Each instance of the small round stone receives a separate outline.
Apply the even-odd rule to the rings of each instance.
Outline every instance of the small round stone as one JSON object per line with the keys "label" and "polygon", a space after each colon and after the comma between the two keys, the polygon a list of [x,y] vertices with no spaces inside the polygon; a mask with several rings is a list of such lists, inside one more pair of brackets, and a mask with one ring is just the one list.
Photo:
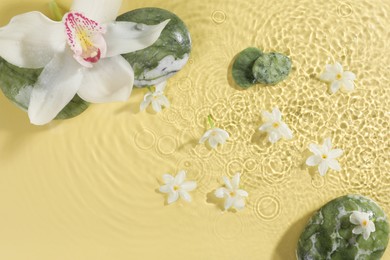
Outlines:
{"label": "small round stone", "polygon": [[261,50],[257,49],[258,48],[249,47],[238,54],[234,62],[232,69],[232,74],[233,78],[238,85],[243,88],[248,88],[256,83],[256,79],[254,77],[252,72],[252,68],[256,60],[263,54]]}
{"label": "small round stone", "polygon": [[152,45],[145,49],[123,55],[123,57],[133,66],[135,77],[134,85],[138,87],[145,87],[157,84],[167,80],[181,70],[188,61],[191,50],[191,40],[189,32],[182,20],[177,16],[169,11],[157,8],[141,8],[126,13],[118,17],[116,21],[127,21],[137,23],[136,30],[142,30],[142,24],[151,25],[156,25],[170,18],[170,21],[162,32],[158,40]]}
{"label": "small round stone", "polygon": [[[368,198],[358,195],[347,195],[331,201],[325,205],[314,214],[309,221],[299,239],[297,250],[297,256],[298,260],[326,259],[339,260],[354,259],[365,260],[380,259],[384,252],[387,246],[389,238],[389,227],[387,218],[384,212],[375,202]],[[357,226],[350,222],[350,217],[353,211],[358,211],[372,214],[371,220],[375,224],[376,231],[371,233],[366,241],[361,234],[357,235],[351,232]]]}
{"label": "small round stone", "polygon": [[267,84],[275,84],[287,78],[290,72],[291,68],[291,62],[290,58],[282,54],[278,53],[268,53],[262,55],[255,61],[253,65],[252,72],[254,77],[258,83]]}

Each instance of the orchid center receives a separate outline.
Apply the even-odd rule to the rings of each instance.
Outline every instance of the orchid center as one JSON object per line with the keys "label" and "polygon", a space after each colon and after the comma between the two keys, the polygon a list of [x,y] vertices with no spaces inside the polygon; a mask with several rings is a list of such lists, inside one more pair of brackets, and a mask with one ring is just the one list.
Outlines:
{"label": "orchid center", "polygon": [[92,64],[97,63],[101,58],[105,56],[106,52],[106,43],[103,37],[103,35],[106,31],[104,27],[97,22],[93,20],[86,17],[80,13],[74,12],[70,12],[64,16],[64,21],[68,44],[74,53],[74,58],[82,65],[86,67],[92,67]]}

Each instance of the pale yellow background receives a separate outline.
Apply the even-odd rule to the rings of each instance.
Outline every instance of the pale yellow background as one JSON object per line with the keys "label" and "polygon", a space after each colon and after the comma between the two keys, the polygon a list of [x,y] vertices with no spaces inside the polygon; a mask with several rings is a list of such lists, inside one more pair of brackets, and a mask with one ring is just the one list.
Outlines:
{"label": "pale yellow background", "polygon": [[[188,26],[193,38],[193,50],[189,64],[169,82],[166,94],[171,102],[171,107],[160,114],[139,111],[139,105],[146,90],[135,90],[127,103],[94,105],[77,118],[40,127],[30,125],[26,114],[14,106],[2,94],[0,98],[0,260],[69,260],[182,259],[268,259],[283,260],[294,259],[294,251],[299,235],[310,215],[323,204],[340,195],[360,193],[375,199],[389,215],[390,211],[389,136],[390,2],[386,0],[327,1],[313,0],[201,0],[137,1],[124,1],[121,12],[145,6],[155,6],[170,10],[180,16]],[[293,59],[293,71],[287,80],[273,87],[257,86],[243,92],[233,86],[228,70],[235,55],[248,46],[255,46],[267,51],[278,51],[288,54]],[[310,142],[321,142],[327,136],[331,137],[335,146],[346,151],[340,159],[342,172],[331,171],[323,178],[305,167],[304,162],[308,155],[307,147]],[[210,193],[221,185],[220,176],[233,174],[242,171],[242,185],[250,194],[246,210],[236,213],[220,211]],[[198,180],[199,189],[192,193],[194,201],[190,204],[181,202],[168,206],[164,205],[165,197],[156,191],[161,183],[161,176],[167,172],[175,174],[180,169],[187,170],[190,179]],[[278,105],[294,134],[294,139],[270,145],[256,129],[261,124],[260,110],[269,109]],[[356,90],[352,93],[329,94],[327,85],[317,80],[325,64],[340,61],[345,68],[357,73]],[[205,117],[212,113],[217,125],[230,131],[231,139],[224,147],[211,151],[196,143],[206,129]],[[0,22],[3,27],[13,15],[38,9],[48,15],[47,0],[1,0],[0,5]],[[71,1],[59,1],[68,8]],[[388,250],[383,259],[390,259]]]}

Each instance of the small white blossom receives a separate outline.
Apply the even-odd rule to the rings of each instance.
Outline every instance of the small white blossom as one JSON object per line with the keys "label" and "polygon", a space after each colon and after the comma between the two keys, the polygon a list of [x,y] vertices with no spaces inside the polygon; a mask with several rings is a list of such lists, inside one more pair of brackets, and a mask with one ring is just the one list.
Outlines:
{"label": "small white blossom", "polygon": [[352,231],[352,233],[357,235],[362,234],[364,239],[367,240],[372,232],[375,232],[375,224],[370,220],[370,216],[373,214],[364,212],[354,211],[350,216],[350,222],[355,225],[357,225]]}
{"label": "small white blossom", "polygon": [[260,126],[259,130],[263,132],[267,132],[269,137],[269,141],[272,143],[276,143],[279,139],[283,137],[287,139],[292,139],[293,135],[291,130],[290,129],[282,120],[282,116],[280,111],[276,106],[270,114],[268,111],[262,111],[262,115],[265,122],[264,124]]}
{"label": "small white blossom", "polygon": [[152,107],[155,112],[161,112],[162,110],[162,106],[166,107],[167,109],[170,105],[170,104],[163,92],[165,88],[166,84],[166,80],[165,82],[160,83],[155,86],[155,91],[153,92],[149,91],[146,95],[145,93],[144,99],[140,105],[140,110],[143,111],[152,103]]}
{"label": "small white blossom", "polygon": [[208,140],[210,147],[214,149],[216,148],[218,144],[224,144],[229,137],[229,136],[228,132],[222,129],[214,127],[214,128],[207,130],[200,140],[199,143],[201,144]]}
{"label": "small white blossom", "polygon": [[317,145],[313,143],[309,145],[309,150],[315,155],[310,156],[306,161],[307,166],[317,166],[318,164],[318,169],[321,176],[324,176],[329,168],[339,172],[341,168],[336,158],[343,154],[343,149],[332,149],[332,144],[330,138],[326,138],[322,146]]}
{"label": "small white blossom", "polygon": [[172,175],[168,174],[164,174],[163,176],[163,180],[165,184],[160,187],[159,190],[160,192],[169,194],[168,195],[168,201],[167,199],[168,204],[170,204],[178,200],[179,197],[186,201],[190,202],[191,201],[191,197],[189,193],[189,192],[195,190],[198,184],[194,181],[189,181],[185,182],[186,176],[186,172],[182,169],[174,178]]}
{"label": "small white blossom", "polygon": [[320,77],[321,80],[331,83],[330,88],[332,93],[333,93],[337,92],[340,88],[341,87],[348,91],[352,91],[354,88],[354,80],[356,79],[356,75],[353,73],[349,71],[343,71],[343,66],[339,63],[337,62],[333,65],[326,65],[326,67],[325,71]]}
{"label": "small white blossom", "polygon": [[243,189],[239,189],[240,177],[240,173],[236,173],[236,175],[232,178],[231,182],[230,179],[224,176],[223,179],[225,186],[220,188],[215,191],[215,196],[219,198],[224,198],[225,200],[224,206],[225,210],[227,210],[232,207],[236,209],[236,210],[240,210],[244,208],[245,206],[245,197],[248,197],[248,193],[244,190]]}

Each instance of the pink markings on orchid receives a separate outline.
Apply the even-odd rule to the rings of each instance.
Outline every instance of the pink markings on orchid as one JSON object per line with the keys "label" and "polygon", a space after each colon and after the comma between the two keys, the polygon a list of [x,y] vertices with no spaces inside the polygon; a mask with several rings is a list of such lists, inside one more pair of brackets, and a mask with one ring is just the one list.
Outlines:
{"label": "pink markings on orchid", "polygon": [[69,12],[64,17],[64,22],[67,36],[67,42],[71,49],[74,53],[74,58],[82,65],[89,68],[93,66],[92,64],[97,62],[106,55],[107,46],[103,35],[106,31],[105,27],[97,22],[86,17],[80,13],[74,12]]}

